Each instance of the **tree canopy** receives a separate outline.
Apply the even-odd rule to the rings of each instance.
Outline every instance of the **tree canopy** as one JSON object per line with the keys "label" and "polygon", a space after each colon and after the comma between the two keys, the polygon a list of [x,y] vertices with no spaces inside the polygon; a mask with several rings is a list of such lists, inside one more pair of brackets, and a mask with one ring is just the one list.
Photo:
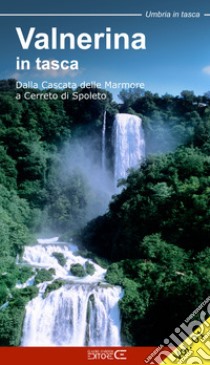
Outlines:
{"label": "tree canopy", "polygon": [[[30,268],[22,268],[15,263],[22,254],[25,245],[34,241],[33,234],[44,228],[58,230],[60,235],[70,231],[79,236],[84,246],[110,263],[106,277],[110,283],[123,285],[125,295],[120,302],[124,343],[136,345],[158,345],[209,293],[210,274],[209,269],[210,213],[210,101],[209,92],[202,96],[196,96],[193,91],[185,90],[178,96],[154,94],[148,91],[143,93],[136,90],[123,90],[120,94],[122,104],[117,104],[106,90],[107,100],[92,100],[74,101],[71,97],[67,100],[26,100],[22,97],[25,89],[20,89],[21,99],[16,99],[15,80],[1,80],[0,86],[0,264],[0,345],[19,345],[26,302],[37,295],[37,286],[21,289],[14,288],[18,281],[23,282],[32,275]],[[137,114],[142,118],[146,144],[146,158],[138,169],[130,171],[127,179],[120,181],[121,193],[113,197],[106,213],[91,221],[84,227],[88,219],[87,204],[91,199],[93,211],[101,202],[101,197],[91,191],[85,176],[79,169],[75,169],[76,163],[74,141],[88,138],[95,150],[94,163],[101,163],[101,135],[105,109],[107,113],[106,136],[107,166],[113,173],[113,157],[112,128],[115,112],[126,112]],[[53,273],[39,272],[37,281]],[[76,90],[82,93],[99,91],[93,88]],[[66,164],[65,151],[72,157],[71,164]],[[87,260],[86,271],[90,276],[93,272]],[[94,176],[95,172],[93,163],[90,173]],[[41,90],[27,89],[37,94]],[[89,160],[88,149],[83,148]],[[105,183],[101,177],[98,185]],[[63,257],[56,257],[65,264]],[[68,89],[70,97],[74,90]],[[63,284],[59,282],[54,287],[58,287]],[[1,311],[1,305],[7,305]]]}

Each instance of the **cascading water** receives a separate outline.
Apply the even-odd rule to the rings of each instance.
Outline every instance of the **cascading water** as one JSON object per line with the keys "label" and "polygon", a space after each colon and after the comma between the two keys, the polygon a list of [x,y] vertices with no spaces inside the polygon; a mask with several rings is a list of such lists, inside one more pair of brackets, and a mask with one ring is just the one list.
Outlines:
{"label": "cascading water", "polygon": [[[51,239],[40,239],[37,245],[25,247],[23,259],[26,263],[36,268],[55,269],[55,274],[53,280],[60,279],[64,281],[59,289],[54,290],[49,293],[45,290],[53,281],[45,282],[39,285],[39,295],[27,304],[21,346],[121,346],[120,333],[121,322],[118,303],[124,293],[120,287],[107,284],[104,279],[106,271],[91,261],[76,254],[78,250],[74,244],[58,243],[58,237]],[[145,154],[145,148],[144,135],[140,118],[134,115],[126,114],[117,114],[114,123],[114,151],[115,157],[114,178],[116,187],[118,179],[126,177],[129,168],[138,166]],[[73,276],[70,272],[71,264],[79,264],[85,269],[87,261],[93,265],[95,270],[94,274],[81,278]],[[106,158],[106,111],[104,115],[102,134],[102,168],[105,172]],[[64,267],[60,265],[54,253],[61,254],[65,257],[66,263]],[[23,287],[33,284],[33,277],[24,284],[18,287]]]}
{"label": "cascading water", "polygon": [[[50,241],[41,240],[42,244],[25,247],[23,258],[24,261],[36,268],[55,269],[54,279],[60,279],[65,280],[65,284],[58,289],[53,291],[46,295],[44,294],[47,287],[51,282],[45,282],[39,285],[39,295],[27,304],[21,346],[120,346],[120,313],[118,303],[123,294],[120,287],[107,284],[104,280],[106,270],[91,261],[77,255],[78,247],[72,244],[56,243],[50,244]],[[70,268],[72,264],[78,263],[85,268],[87,261],[93,265],[95,270],[94,274],[81,278],[76,277],[70,274]],[[66,264],[63,268],[54,256],[54,252],[63,254],[66,260]]]}
{"label": "cascading water", "polygon": [[102,134],[102,168],[103,172],[105,170],[106,162],[106,110],[104,113],[103,123]]}
{"label": "cascading water", "polygon": [[115,116],[114,127],[114,154],[115,158],[114,163],[114,174],[115,186],[117,186],[117,181],[122,178],[126,178],[128,169],[133,167],[137,167],[144,157],[145,155],[145,145],[144,134],[142,126],[142,120],[137,116],[131,114],[119,113]]}

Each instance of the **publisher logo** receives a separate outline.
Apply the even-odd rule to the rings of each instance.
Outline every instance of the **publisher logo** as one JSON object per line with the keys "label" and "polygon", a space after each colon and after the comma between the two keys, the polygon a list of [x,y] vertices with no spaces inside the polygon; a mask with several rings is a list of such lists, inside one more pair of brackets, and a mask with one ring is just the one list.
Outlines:
{"label": "publisher logo", "polygon": [[91,349],[93,350],[88,350],[87,353],[88,360],[111,360],[109,361],[118,360],[127,360],[127,350],[121,350],[123,349],[115,350],[95,350]]}

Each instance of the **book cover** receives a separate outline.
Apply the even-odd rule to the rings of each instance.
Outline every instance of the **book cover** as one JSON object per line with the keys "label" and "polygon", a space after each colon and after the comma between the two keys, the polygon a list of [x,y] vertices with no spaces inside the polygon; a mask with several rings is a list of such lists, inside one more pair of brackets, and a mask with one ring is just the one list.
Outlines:
{"label": "book cover", "polygon": [[210,360],[209,331],[209,279],[210,206],[209,191],[210,161],[210,57],[209,44],[210,8],[207,1],[129,1],[120,0],[100,2],[94,0],[60,1],[38,0],[32,3],[22,0],[17,3],[9,0],[0,6],[1,52],[0,85],[0,329],[0,355],[15,361],[19,359],[26,363],[34,356],[53,363],[66,359],[79,365],[93,363],[157,364],[206,363]]}

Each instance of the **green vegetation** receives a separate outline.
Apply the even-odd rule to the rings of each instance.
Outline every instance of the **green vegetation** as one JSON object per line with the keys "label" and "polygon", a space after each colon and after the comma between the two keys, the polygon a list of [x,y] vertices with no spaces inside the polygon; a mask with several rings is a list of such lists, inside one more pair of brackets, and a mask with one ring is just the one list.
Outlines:
{"label": "green vegetation", "polygon": [[65,284],[65,280],[59,279],[54,280],[51,284],[49,284],[46,288],[46,289],[44,293],[44,298],[46,298],[49,293],[53,291],[58,289]]}
{"label": "green vegetation", "polygon": [[86,260],[84,268],[81,264],[77,263],[78,264],[72,264],[70,269],[70,273],[73,275],[80,277],[84,277],[88,275],[93,275],[95,272],[95,268],[93,264]]}
{"label": "green vegetation", "polygon": [[127,179],[121,181],[122,192],[113,198],[106,214],[90,222],[83,231],[82,242],[89,249],[113,262],[107,270],[106,279],[109,283],[122,285],[124,289],[124,296],[120,303],[122,318],[122,329],[124,342],[134,345],[153,345],[161,343],[209,294],[210,273],[208,267],[209,260],[210,224],[210,201],[209,192],[210,160],[210,118],[209,95],[197,98],[192,92],[184,91],[179,98],[166,95],[162,97],[148,92],[141,96],[134,93],[123,93],[121,111],[138,113],[143,119],[148,157],[139,170],[131,171]]}
{"label": "green vegetation", "polygon": [[[63,180],[63,157],[62,150],[65,144],[70,143],[72,135],[81,135],[81,129],[84,136],[90,134],[90,130],[94,131],[95,136],[100,134],[104,111],[106,102],[109,110],[109,120],[111,120],[115,106],[112,100],[111,94],[107,94],[107,101],[85,101],[81,103],[70,100],[64,102],[60,99],[47,101],[43,100],[33,100],[16,99],[15,80],[1,80],[0,85],[0,232],[0,306],[10,300],[15,286],[17,282],[24,282],[34,273],[25,266],[17,267],[16,262],[17,254],[21,258],[25,245],[34,240],[33,234],[43,229],[59,230],[64,233],[77,230],[87,221],[86,210],[89,189],[80,172],[76,171]],[[19,343],[24,310],[11,304],[0,313],[1,318],[0,345],[15,345]],[[36,276],[36,283],[46,280],[52,280],[52,273],[41,270]],[[56,256],[60,264],[64,264],[63,258]],[[26,90],[20,90],[22,96]],[[85,89],[81,92],[92,92]],[[39,90],[28,90],[37,93]],[[17,331],[14,335],[15,327]]]}
{"label": "green vegetation", "polygon": [[81,264],[77,263],[78,264],[72,264],[70,269],[70,273],[75,276],[80,277],[85,277],[87,274],[84,268]]}
{"label": "green vegetation", "polygon": [[[107,269],[110,263],[110,260],[107,260],[106,258],[99,256],[94,253],[90,251],[89,251],[83,247],[84,248],[80,249],[75,253],[73,254],[76,256],[81,256],[88,259],[92,260],[92,261],[100,266],[105,269]],[[77,240],[81,238],[79,237],[77,237]]]}
{"label": "green vegetation", "polygon": [[43,269],[38,270],[38,271],[35,277],[35,284],[37,284],[41,283],[45,281],[49,281],[53,280],[53,275],[55,274],[55,270],[53,268],[46,270],[48,269],[41,268]]}
{"label": "green vegetation", "polygon": [[[87,247],[91,250],[95,249],[98,254],[107,256],[108,258],[117,260],[123,258],[141,257],[143,253],[141,243],[145,236],[155,233],[161,233],[162,237],[168,242],[173,243],[185,249],[192,249],[199,250],[207,246],[210,239],[210,229],[209,220],[210,216],[209,205],[209,190],[210,158],[197,149],[189,148],[180,148],[176,152],[163,155],[149,157],[139,170],[132,172],[124,183],[125,188],[120,195],[116,196],[111,203],[109,213],[91,222],[84,231],[84,241],[88,243]],[[100,236],[100,245],[97,244]],[[132,241],[132,251],[130,246]]]}
{"label": "green vegetation", "polygon": [[19,269],[18,277],[17,278],[21,284],[25,283],[28,279],[34,275],[34,273],[33,269],[29,266],[20,266]]}
{"label": "green vegetation", "polygon": [[[153,94],[136,90],[122,91],[120,95],[123,104],[119,105],[113,102],[111,94],[107,92],[107,100],[85,100],[81,102],[70,100],[16,100],[15,80],[0,81],[0,289],[0,307],[8,302],[8,306],[0,310],[0,346],[17,346],[20,342],[25,303],[37,293],[37,288],[14,289],[17,282],[25,282],[33,273],[29,267],[16,265],[17,255],[21,258],[25,245],[33,240],[33,234],[46,227],[61,234],[75,236],[89,219],[88,202],[92,202],[92,212],[101,200],[91,190],[83,173],[74,165],[69,164],[66,155],[74,160],[74,138],[89,138],[98,164],[101,154],[101,130],[105,108],[107,112],[106,144],[107,164],[111,171],[113,167],[112,126],[114,115],[117,111],[138,114],[143,120],[147,157],[140,169],[131,172],[126,181],[121,181],[122,193],[113,197],[107,213],[88,223],[81,235],[87,258],[109,267],[106,276],[109,283],[123,285],[125,294],[120,304],[121,308],[125,343],[137,345],[151,345],[158,344],[209,295],[210,272],[209,267],[210,217],[209,179],[210,173],[210,93],[198,97],[191,91],[184,90],[179,96]],[[79,277],[94,273],[94,268],[88,260],[84,268],[79,263],[70,268]],[[53,279],[53,271],[41,269],[36,275],[35,284]],[[46,295],[63,284],[56,280],[46,289]],[[65,265],[65,257],[53,253],[60,265]],[[99,92],[94,89],[83,89],[78,92]],[[83,152],[89,157],[86,147]],[[27,90],[20,90],[21,95]],[[41,91],[31,90],[36,93]]]}
{"label": "green vegetation", "polygon": [[85,264],[85,268],[87,275],[93,275],[95,272],[95,268],[93,264],[88,261],[86,261]]}
{"label": "green vegetation", "polygon": [[20,340],[22,332],[22,328],[25,312],[24,304],[18,303],[18,305],[16,306],[10,306],[2,311],[0,313],[0,330],[1,346],[19,346],[20,344]]}
{"label": "green vegetation", "polygon": [[[154,256],[154,251],[145,254],[146,258],[142,259],[122,260],[117,263],[113,263],[108,270],[106,278],[111,284],[121,284],[124,288],[124,296],[120,304],[123,321],[123,333],[127,341],[132,344],[137,345],[145,345],[161,343],[166,333],[169,334],[207,297],[210,288],[209,279],[209,272],[207,272],[207,260],[204,265],[203,258],[208,254],[209,248],[196,255],[190,253],[186,254],[182,249],[174,245],[165,242],[157,235],[153,235],[145,237],[145,242],[152,246],[157,244],[160,249],[158,257]],[[167,252],[164,252],[167,244]]]}
{"label": "green vegetation", "polygon": [[52,256],[56,258],[58,262],[61,266],[65,266],[66,262],[66,259],[62,253],[54,252],[53,251]]}
{"label": "green vegetation", "polygon": [[33,286],[22,289],[15,289],[13,290],[8,303],[8,306],[0,311],[0,346],[19,346],[22,333],[22,329],[25,312],[25,306],[29,300],[33,299],[38,293],[38,288]]}
{"label": "green vegetation", "polygon": [[172,153],[156,156],[150,156],[139,170],[131,172],[124,184],[124,188],[121,194],[114,197],[110,205],[109,212],[102,217],[98,217],[87,225],[83,232],[84,241],[89,249],[115,262],[108,269],[106,279],[112,284],[121,284],[125,290],[125,294],[121,302],[121,307],[123,322],[123,332],[126,340],[135,345],[146,345],[157,344],[181,322],[208,296],[210,273],[207,269],[207,253],[209,249],[210,235],[210,204],[209,189],[210,161],[209,157],[198,149],[182,147]]}

